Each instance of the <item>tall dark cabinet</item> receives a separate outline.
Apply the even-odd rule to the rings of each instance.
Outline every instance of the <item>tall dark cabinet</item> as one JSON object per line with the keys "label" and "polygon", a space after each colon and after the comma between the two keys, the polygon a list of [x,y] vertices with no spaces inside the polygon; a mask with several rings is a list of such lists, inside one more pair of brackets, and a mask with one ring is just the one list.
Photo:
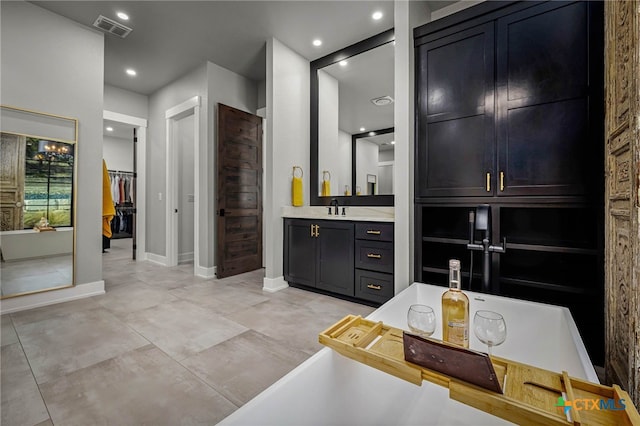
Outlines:
{"label": "tall dark cabinet", "polygon": [[[603,128],[604,120],[603,103],[603,4],[599,2],[487,2],[415,29],[416,120],[415,177],[416,281],[447,285],[447,259],[458,258],[463,262],[463,275],[468,287],[470,252],[466,247],[469,240],[469,212],[481,203],[491,205],[491,242],[498,245],[506,238],[506,254],[492,254],[490,289],[492,293],[569,307],[593,361],[602,364],[604,341],[604,300],[603,205],[604,197]],[[472,290],[481,290],[481,254],[476,254]]]}

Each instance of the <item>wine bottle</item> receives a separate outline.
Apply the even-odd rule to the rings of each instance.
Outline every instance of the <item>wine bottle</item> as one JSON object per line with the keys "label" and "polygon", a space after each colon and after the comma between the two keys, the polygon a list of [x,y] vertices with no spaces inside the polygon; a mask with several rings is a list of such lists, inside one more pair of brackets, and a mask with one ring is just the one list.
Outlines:
{"label": "wine bottle", "polygon": [[452,259],[449,262],[449,289],[442,295],[443,335],[443,341],[461,346],[467,348],[469,347],[469,299],[461,290],[460,260]]}

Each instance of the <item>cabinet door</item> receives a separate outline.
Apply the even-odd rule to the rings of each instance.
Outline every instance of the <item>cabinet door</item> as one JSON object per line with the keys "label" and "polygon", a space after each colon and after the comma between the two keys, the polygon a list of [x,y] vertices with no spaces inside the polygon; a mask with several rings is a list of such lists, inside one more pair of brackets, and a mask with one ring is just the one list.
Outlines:
{"label": "cabinet door", "polygon": [[498,103],[497,111],[498,171],[498,195],[579,195],[585,193],[585,176],[591,167],[600,135],[590,131],[589,106],[590,85],[602,86],[602,82],[590,82],[589,55],[589,2],[561,3],[549,2],[497,20],[497,59]]}
{"label": "cabinet door", "polygon": [[316,221],[319,225],[317,241],[317,276],[316,287],[328,291],[344,295],[354,296],[354,225],[351,223],[343,223],[332,221]]}
{"label": "cabinet door", "polygon": [[316,239],[313,235],[312,226],[316,223],[315,221],[294,219],[285,219],[284,224],[284,275],[286,281],[308,286],[316,287]]}
{"label": "cabinet door", "polygon": [[494,131],[494,23],[489,23],[458,32],[452,35],[433,40],[416,47],[416,91],[417,95],[416,134],[416,197],[451,196],[482,196],[493,195]]}

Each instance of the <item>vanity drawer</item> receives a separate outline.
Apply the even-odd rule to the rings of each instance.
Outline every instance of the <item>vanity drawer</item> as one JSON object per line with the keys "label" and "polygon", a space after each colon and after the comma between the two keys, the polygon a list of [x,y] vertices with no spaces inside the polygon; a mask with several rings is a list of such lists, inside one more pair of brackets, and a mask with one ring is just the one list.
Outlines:
{"label": "vanity drawer", "polygon": [[393,243],[391,242],[384,242],[360,240],[356,240],[356,258],[355,264],[356,268],[360,268],[382,272],[392,273],[394,264]]}
{"label": "vanity drawer", "polygon": [[356,229],[355,238],[358,239],[381,241],[387,241],[392,242],[394,233],[394,223],[384,223],[368,222],[360,223],[356,222]]}
{"label": "vanity drawer", "polygon": [[380,303],[384,303],[394,296],[394,288],[393,275],[356,269],[355,290],[355,297],[374,302]]}

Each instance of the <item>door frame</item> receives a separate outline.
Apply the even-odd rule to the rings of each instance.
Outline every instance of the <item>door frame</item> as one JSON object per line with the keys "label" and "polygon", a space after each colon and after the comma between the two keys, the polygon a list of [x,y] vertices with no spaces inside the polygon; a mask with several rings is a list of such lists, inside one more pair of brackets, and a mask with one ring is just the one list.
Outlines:
{"label": "door frame", "polygon": [[166,267],[178,266],[178,183],[177,179],[178,165],[177,144],[175,132],[175,125],[178,120],[194,114],[194,138],[193,142],[194,152],[193,178],[194,184],[194,276],[200,269],[200,258],[199,254],[200,238],[199,226],[200,192],[199,148],[200,142],[199,128],[200,124],[200,96],[195,96],[166,110],[165,114],[166,128],[166,230],[166,243],[165,247],[166,259]]}
{"label": "door frame", "polygon": [[136,246],[136,259],[141,260],[147,260],[146,245],[146,147],[147,119],[106,110],[103,110],[103,119],[134,126],[137,130],[136,157],[136,192],[135,196],[136,220],[135,234]]}

